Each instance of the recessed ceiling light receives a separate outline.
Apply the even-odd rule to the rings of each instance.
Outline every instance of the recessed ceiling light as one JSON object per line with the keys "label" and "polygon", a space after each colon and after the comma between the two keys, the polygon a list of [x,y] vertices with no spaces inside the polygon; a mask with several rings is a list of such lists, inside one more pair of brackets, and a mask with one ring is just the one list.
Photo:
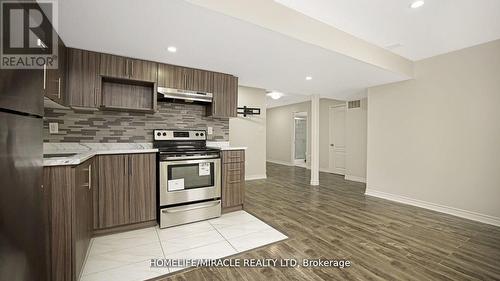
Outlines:
{"label": "recessed ceiling light", "polygon": [[281,92],[273,91],[267,94],[267,95],[271,97],[272,99],[276,100],[282,97],[284,95]]}
{"label": "recessed ceiling light", "polygon": [[414,9],[418,8],[424,5],[426,3],[422,0],[417,0],[419,1],[415,1],[411,3],[410,7]]}
{"label": "recessed ceiling light", "polygon": [[169,52],[174,53],[177,51],[177,48],[173,46],[169,46],[167,49]]}
{"label": "recessed ceiling light", "polygon": [[312,80],[312,77],[310,76],[308,76],[304,79],[308,80]]}

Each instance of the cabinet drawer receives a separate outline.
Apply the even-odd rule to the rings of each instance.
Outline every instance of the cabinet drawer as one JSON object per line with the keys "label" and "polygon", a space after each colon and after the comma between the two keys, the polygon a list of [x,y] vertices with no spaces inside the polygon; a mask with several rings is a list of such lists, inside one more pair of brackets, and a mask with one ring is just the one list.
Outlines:
{"label": "cabinet drawer", "polygon": [[230,150],[228,151],[222,151],[222,159],[224,164],[227,163],[244,162],[245,160],[245,155],[244,150]]}

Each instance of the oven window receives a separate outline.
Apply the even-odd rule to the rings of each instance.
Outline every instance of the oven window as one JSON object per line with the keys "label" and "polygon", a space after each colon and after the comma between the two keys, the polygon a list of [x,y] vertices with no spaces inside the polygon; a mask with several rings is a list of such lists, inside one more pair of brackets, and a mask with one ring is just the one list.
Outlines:
{"label": "oven window", "polygon": [[184,189],[189,189],[207,187],[213,186],[215,177],[214,172],[214,163],[210,163],[210,174],[199,176],[199,166],[196,162],[196,164],[190,164],[168,165],[168,180],[184,179]]}

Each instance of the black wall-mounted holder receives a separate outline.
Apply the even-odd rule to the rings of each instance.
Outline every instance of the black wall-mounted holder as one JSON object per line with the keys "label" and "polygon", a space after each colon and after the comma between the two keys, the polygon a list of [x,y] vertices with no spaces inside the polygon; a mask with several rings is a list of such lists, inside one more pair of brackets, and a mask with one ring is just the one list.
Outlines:
{"label": "black wall-mounted holder", "polygon": [[260,108],[253,108],[245,106],[243,107],[238,107],[237,110],[237,114],[240,114],[244,116],[245,117],[247,117],[247,115],[260,115]]}

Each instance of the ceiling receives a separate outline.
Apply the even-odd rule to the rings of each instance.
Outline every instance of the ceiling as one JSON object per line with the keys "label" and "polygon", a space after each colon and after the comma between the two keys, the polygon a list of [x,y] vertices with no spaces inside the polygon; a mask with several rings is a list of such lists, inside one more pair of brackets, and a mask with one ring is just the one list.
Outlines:
{"label": "ceiling", "polygon": [[500,38],[500,0],[425,0],[425,5],[417,9],[408,8],[414,0],[273,0],[286,6],[371,43],[388,49],[395,53],[412,60],[418,60],[498,39]]}
{"label": "ceiling", "polygon": [[[204,69],[228,73],[238,76],[240,85],[250,86],[283,92],[288,96],[302,100],[304,95],[318,94],[324,97],[346,100],[366,87],[409,79],[404,76],[286,36],[263,28],[189,3],[182,0],[151,0],[147,1],[127,0],[63,0],[59,6],[59,32],[66,45],[73,47]],[[177,46],[177,53],[170,53],[166,50],[168,46]],[[305,76],[313,76],[312,80],[306,82]]]}

